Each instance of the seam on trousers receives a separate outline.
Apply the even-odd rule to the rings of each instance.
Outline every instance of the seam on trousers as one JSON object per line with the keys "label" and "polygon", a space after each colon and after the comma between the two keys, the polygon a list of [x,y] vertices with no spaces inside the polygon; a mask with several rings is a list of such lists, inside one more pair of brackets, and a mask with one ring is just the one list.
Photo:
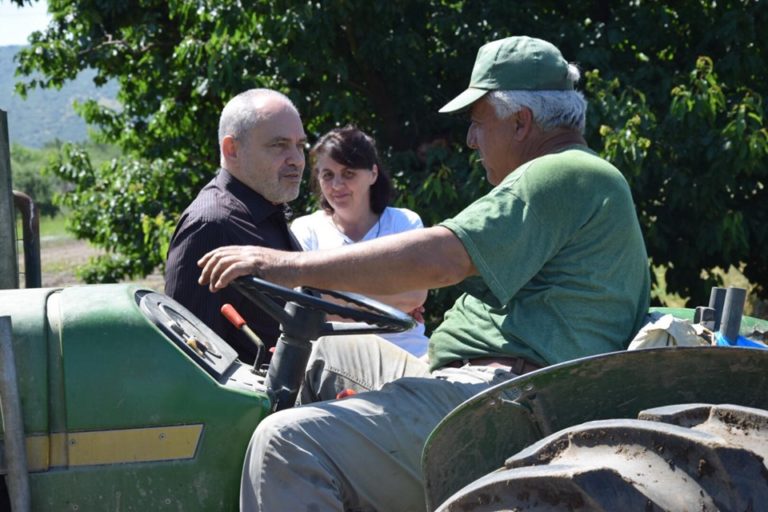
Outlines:
{"label": "seam on trousers", "polygon": [[357,376],[345,371],[341,369],[325,367],[324,371],[343,377],[359,386],[364,388],[368,391],[374,390],[373,385],[371,382],[362,381],[357,378]]}

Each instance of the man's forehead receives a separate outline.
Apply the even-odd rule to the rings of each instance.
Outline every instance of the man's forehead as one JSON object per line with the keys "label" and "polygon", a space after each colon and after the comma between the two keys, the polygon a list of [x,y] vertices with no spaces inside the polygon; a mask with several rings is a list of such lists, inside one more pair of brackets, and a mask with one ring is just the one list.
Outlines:
{"label": "man's forehead", "polygon": [[271,133],[269,140],[272,142],[279,142],[281,141],[307,143],[307,135],[302,131],[299,133],[292,134],[284,133]]}
{"label": "man's forehead", "polygon": [[470,107],[468,111],[469,117],[473,117],[482,115],[486,115],[490,105],[486,95],[473,103]]}
{"label": "man's forehead", "polygon": [[256,124],[255,128],[262,133],[263,138],[273,140],[306,141],[307,137],[304,130],[299,114],[292,107],[287,108],[272,112],[263,118]]}

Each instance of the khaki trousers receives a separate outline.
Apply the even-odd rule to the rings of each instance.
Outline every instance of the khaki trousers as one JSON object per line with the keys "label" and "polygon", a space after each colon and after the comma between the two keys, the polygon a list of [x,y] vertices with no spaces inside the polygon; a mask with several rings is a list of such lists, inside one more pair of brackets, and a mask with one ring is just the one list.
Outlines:
{"label": "khaki trousers", "polygon": [[[266,418],[255,431],[246,454],[242,475],[240,503],[241,510],[277,512],[330,511],[382,511],[404,512],[425,510],[424,486],[421,470],[421,453],[427,437],[441,419],[459,404],[492,385],[513,378],[514,374],[501,369],[476,366],[441,369],[430,373],[426,363],[376,336],[342,336],[322,339],[315,344],[301,395],[302,406],[278,412]],[[343,389],[353,389],[359,393],[342,399],[332,400]]]}

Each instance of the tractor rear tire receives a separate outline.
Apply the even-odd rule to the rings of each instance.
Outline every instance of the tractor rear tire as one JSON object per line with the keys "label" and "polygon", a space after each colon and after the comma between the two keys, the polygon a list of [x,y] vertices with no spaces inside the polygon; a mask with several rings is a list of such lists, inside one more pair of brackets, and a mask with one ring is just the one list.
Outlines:
{"label": "tractor rear tire", "polygon": [[730,405],[686,404],[656,408],[640,412],[637,419],[601,420],[586,423],[562,430],[530,446],[507,460],[504,467],[477,480],[456,493],[439,507],[438,511],[607,511],[629,510],[652,511],[758,511],[768,502],[768,411]]}

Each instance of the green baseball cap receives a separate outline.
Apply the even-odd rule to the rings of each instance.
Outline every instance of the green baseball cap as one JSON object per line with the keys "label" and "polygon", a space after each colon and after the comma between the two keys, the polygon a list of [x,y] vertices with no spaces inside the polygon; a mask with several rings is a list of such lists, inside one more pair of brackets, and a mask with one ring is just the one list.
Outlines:
{"label": "green baseball cap", "polygon": [[487,43],[479,49],[468,88],[440,109],[439,113],[452,113],[464,110],[491,90],[573,90],[573,83],[568,77],[568,63],[562,56],[558,48],[546,41],[525,36],[515,36]]}

